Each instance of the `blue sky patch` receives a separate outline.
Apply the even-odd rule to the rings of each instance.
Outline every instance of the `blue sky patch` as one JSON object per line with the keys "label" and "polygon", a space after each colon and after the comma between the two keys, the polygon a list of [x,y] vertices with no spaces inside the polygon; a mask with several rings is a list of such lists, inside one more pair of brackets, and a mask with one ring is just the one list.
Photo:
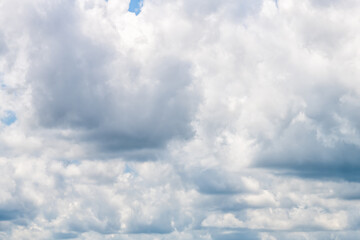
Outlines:
{"label": "blue sky patch", "polygon": [[128,173],[135,175],[137,174],[135,170],[131,168],[127,163],[125,166],[124,172],[125,174]]}
{"label": "blue sky patch", "polygon": [[11,111],[6,111],[6,113],[4,117],[2,119],[1,117],[1,122],[8,126],[14,123],[17,119],[15,112]]}
{"label": "blue sky patch", "polygon": [[129,8],[128,11],[131,12],[135,13],[137,16],[141,11],[141,9],[143,4],[143,0],[130,0]]}
{"label": "blue sky patch", "polygon": [[275,3],[277,8],[278,8],[278,0],[274,0]]}

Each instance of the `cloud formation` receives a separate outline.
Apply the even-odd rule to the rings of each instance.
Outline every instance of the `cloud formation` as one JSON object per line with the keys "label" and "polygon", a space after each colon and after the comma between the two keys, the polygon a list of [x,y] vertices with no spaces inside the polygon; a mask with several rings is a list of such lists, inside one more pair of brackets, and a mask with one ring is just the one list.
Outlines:
{"label": "cloud formation", "polygon": [[355,239],[359,235],[360,143],[359,108],[360,104],[359,63],[359,24],[357,20],[360,4],[353,0],[255,0],[196,1],[184,0],[145,0],[138,16],[128,11],[130,2],[126,0],[45,1],[41,0],[5,0],[0,3],[0,186],[0,239],[208,239],[263,239]]}

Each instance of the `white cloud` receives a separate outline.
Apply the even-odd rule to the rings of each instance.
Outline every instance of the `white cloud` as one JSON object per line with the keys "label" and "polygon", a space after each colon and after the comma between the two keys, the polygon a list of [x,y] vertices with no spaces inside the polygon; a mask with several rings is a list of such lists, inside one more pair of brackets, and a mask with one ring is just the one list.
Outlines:
{"label": "white cloud", "polygon": [[71,1],[23,1],[5,0],[0,3],[0,118],[13,111],[17,119],[11,124],[0,123],[0,239],[226,239],[355,239],[360,221],[358,200],[360,143],[358,118],[359,96],[359,24],[356,18],[360,5],[355,0],[309,0],[305,1],[285,0],[234,1],[146,0],[139,16],[128,12],[129,1],[101,0]]}

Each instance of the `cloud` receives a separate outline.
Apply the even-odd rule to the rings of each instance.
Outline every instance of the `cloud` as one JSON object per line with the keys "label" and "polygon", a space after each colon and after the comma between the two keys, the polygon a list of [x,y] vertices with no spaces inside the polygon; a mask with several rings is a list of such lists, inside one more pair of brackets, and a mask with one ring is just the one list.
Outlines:
{"label": "cloud", "polygon": [[[24,34],[27,38],[26,43],[34,47],[24,50],[24,55],[32,61],[26,61],[26,73],[23,86],[31,91],[30,96],[32,127],[41,130],[49,129],[59,138],[64,137],[62,132],[67,131],[71,133],[69,137],[81,143],[89,143],[91,147],[99,148],[99,152],[122,152],[161,148],[173,139],[185,139],[192,136],[191,122],[197,108],[199,97],[194,88],[191,63],[165,52],[159,54],[150,45],[147,58],[140,52],[136,54],[125,54],[117,45],[121,45],[125,37],[133,29],[126,29],[121,35],[113,36],[118,31],[108,24],[104,24],[107,31],[101,36],[91,26],[91,21],[97,18],[117,20],[112,16],[91,15],[91,11],[111,11],[113,3],[90,2],[86,5],[67,2],[41,5],[37,2],[25,2],[28,7],[27,14],[14,20],[15,36],[24,26],[27,30]],[[137,21],[126,13],[120,21],[124,23]],[[4,10],[13,7],[11,3],[5,3]],[[82,22],[82,17],[91,19]],[[96,151],[92,151],[92,156],[96,155]]]}
{"label": "cloud", "polygon": [[233,1],[145,0],[138,16],[129,11],[129,1],[94,0],[78,1],[5,1],[0,4],[0,217],[0,239],[186,239],[355,239],[360,221],[357,189],[360,188],[358,159],[360,155],[359,113],[358,22],[356,18],[360,5],[354,0],[339,1],[249,0]]}
{"label": "cloud", "polygon": [[[142,63],[138,60],[141,56],[126,56],[116,49],[113,42],[109,41],[103,42],[103,36],[98,39],[91,38],[77,29],[77,25],[81,25],[78,15],[80,10],[70,5],[69,10],[55,7],[56,13],[47,15],[43,26],[28,26],[41,33],[38,38],[34,37],[31,41],[44,47],[32,51],[33,57],[27,78],[32,87],[35,116],[41,127],[75,130],[75,137],[80,141],[87,141],[94,142],[104,151],[123,151],[136,149],[159,148],[173,138],[182,138],[191,136],[190,121],[196,107],[196,95],[190,88],[192,78],[189,63],[166,55],[150,56],[146,59],[141,59]],[[55,36],[48,31],[51,23],[56,24],[57,28]],[[66,14],[70,15],[68,21],[61,21],[57,18]]]}

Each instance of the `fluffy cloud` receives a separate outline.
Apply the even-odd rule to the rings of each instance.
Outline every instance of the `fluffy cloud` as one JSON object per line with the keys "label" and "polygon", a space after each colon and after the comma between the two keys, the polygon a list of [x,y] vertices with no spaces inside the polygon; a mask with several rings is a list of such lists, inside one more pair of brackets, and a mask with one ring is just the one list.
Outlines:
{"label": "fluffy cloud", "polygon": [[360,7],[358,1],[320,0],[193,1],[187,0],[145,0],[139,15],[129,12],[129,0],[43,1],[5,1],[0,2],[0,188],[0,239],[262,239],[356,239],[360,222],[359,205],[360,136],[359,113],[360,86],[357,80],[360,72],[358,65],[359,25],[356,17]]}

